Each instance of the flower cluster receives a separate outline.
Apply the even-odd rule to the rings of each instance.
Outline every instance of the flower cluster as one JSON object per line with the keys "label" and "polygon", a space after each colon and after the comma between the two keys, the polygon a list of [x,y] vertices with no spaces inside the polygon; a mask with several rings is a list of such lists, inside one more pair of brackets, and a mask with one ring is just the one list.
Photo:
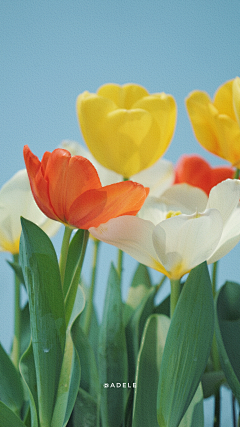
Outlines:
{"label": "flower cluster", "polygon": [[[73,141],[63,141],[60,147],[44,153],[41,162],[27,145],[22,148],[26,169],[18,172],[0,189],[0,250],[10,252],[14,262],[10,263],[15,273],[15,334],[10,358],[0,346],[0,370],[4,386],[0,386],[0,419],[6,420],[6,426],[33,427],[47,426],[58,427],[85,425],[105,427],[127,425],[134,427],[153,425],[165,426],[194,425],[203,419],[203,399],[213,394],[218,408],[220,386],[226,383],[240,403],[239,353],[239,331],[240,284],[228,282],[217,292],[216,283],[216,269],[218,261],[233,249],[240,240],[240,183],[239,179],[240,157],[240,77],[221,85],[212,100],[205,92],[195,91],[186,98],[186,106],[195,136],[202,146],[212,153],[230,162],[230,164],[213,167],[200,155],[183,155],[175,166],[163,157],[173,137],[178,113],[174,96],[163,93],[149,94],[144,87],[134,84],[105,84],[94,94],[85,91],[77,97],[77,114],[82,134],[88,149]],[[100,241],[118,247],[118,267],[110,267],[102,321],[98,322],[93,302],[99,245]],[[121,288],[124,251],[139,262],[126,301],[122,301]],[[89,233],[93,238],[94,252],[91,284],[88,289],[81,274]],[[62,224],[65,228],[59,260],[50,239]],[[157,306],[155,297],[166,277],[170,278],[170,295]],[[22,282],[28,292],[28,302],[23,310],[20,305],[20,286]],[[153,284],[148,266],[164,275],[157,285]],[[211,281],[208,269],[209,263],[214,265]]]}

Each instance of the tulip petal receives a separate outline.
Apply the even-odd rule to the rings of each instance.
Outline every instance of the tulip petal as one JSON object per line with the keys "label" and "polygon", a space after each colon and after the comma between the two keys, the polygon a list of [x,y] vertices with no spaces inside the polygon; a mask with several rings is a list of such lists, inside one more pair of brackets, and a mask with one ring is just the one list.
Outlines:
{"label": "tulip petal", "polygon": [[240,125],[240,78],[238,77],[236,77],[233,82],[232,88],[233,106],[234,111],[238,124],[239,127]]}
{"label": "tulip petal", "polygon": [[230,80],[225,83],[219,87],[215,93],[213,103],[217,110],[218,110],[219,114],[223,114],[230,117],[231,119],[235,121],[236,119],[234,111],[233,98],[233,80]]}
{"label": "tulip petal", "polygon": [[112,219],[96,228],[90,228],[89,231],[94,237],[102,241],[117,247],[127,253],[139,262],[157,270],[164,274],[167,272],[160,263],[157,257],[152,240],[152,234],[155,226],[149,221],[143,220],[139,218],[131,216],[123,216],[118,218]]}
{"label": "tulip petal", "polygon": [[40,227],[50,236],[54,235],[60,228],[60,224],[56,221],[52,221],[43,214],[36,204],[32,194],[26,169],[18,171],[8,182],[6,182],[0,191],[0,251],[7,251],[15,254],[19,252],[19,242],[21,231],[20,216],[32,221]]}
{"label": "tulip petal", "polygon": [[240,240],[240,207],[238,207],[231,215],[228,220],[224,225],[223,232],[220,240],[213,254],[207,260],[208,264],[214,263],[220,259],[232,250]]}
{"label": "tulip petal", "polygon": [[216,186],[212,188],[212,189],[209,195],[209,198],[206,209],[216,209],[220,212],[224,225],[228,221],[230,216],[235,209],[238,205],[240,197],[240,181],[238,180],[227,179]]}
{"label": "tulip petal", "polygon": [[139,85],[135,84],[126,84],[122,86],[115,84],[105,84],[98,89],[97,94],[102,97],[110,99],[115,103],[118,108],[126,109],[130,109],[137,101],[145,96],[149,96],[148,91],[143,87]]}
{"label": "tulip petal", "polygon": [[158,197],[168,188],[173,184],[174,178],[174,169],[173,165],[170,161],[160,158],[156,163],[146,169],[143,170],[137,174],[131,177],[132,181],[135,181],[145,186],[150,188],[150,195]]}
{"label": "tulip petal", "polygon": [[162,222],[155,227],[153,234],[153,244],[159,259],[168,272],[171,278],[178,279],[193,268],[209,258],[215,249],[220,239],[222,231],[222,221],[220,213],[216,210],[207,210],[204,214],[184,215],[173,217]]}
{"label": "tulip petal", "polygon": [[83,194],[75,200],[68,213],[69,217],[69,223],[80,228],[88,229],[90,227],[97,227],[102,223],[106,223],[109,219],[123,215],[136,215],[143,203],[146,197],[147,190],[139,184],[128,181],[110,185],[97,190],[91,190]]}

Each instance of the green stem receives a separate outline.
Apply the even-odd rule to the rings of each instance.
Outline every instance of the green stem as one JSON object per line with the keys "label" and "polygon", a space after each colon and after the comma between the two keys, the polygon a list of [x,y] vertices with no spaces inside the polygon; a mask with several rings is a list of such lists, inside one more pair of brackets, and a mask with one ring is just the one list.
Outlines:
{"label": "green stem", "polygon": [[174,280],[170,279],[171,287],[170,304],[170,315],[172,319],[173,314],[177,304],[180,294],[181,289],[180,284],[180,280]]}
{"label": "green stem", "polygon": [[91,320],[93,308],[93,299],[96,281],[97,262],[98,262],[99,247],[100,241],[98,240],[94,240],[94,248],[92,266],[92,271],[91,282],[89,292],[88,301],[86,307],[86,311],[84,321],[84,325],[83,329],[88,337],[90,329],[91,324]]}
{"label": "green stem", "polygon": [[217,261],[213,263],[212,272],[212,287],[213,297],[214,299],[217,291],[217,273],[218,265],[218,261]]}
{"label": "green stem", "polygon": [[234,175],[233,179],[239,179],[239,176],[240,170],[237,168]]}
{"label": "green stem", "polygon": [[66,266],[67,258],[69,246],[70,238],[73,230],[70,227],[66,226],[65,225],[64,235],[63,237],[61,251],[59,265],[61,278],[63,287],[64,281],[65,272]]}
{"label": "green stem", "polygon": [[220,425],[220,388],[215,396],[215,402],[214,419],[214,427],[219,427]]}
{"label": "green stem", "polygon": [[[20,297],[20,285],[21,287],[20,281],[18,277],[15,272],[15,290],[14,311],[14,334],[12,352],[12,361],[18,371],[19,367],[19,363],[21,350],[21,333],[20,335],[21,327],[21,318]],[[13,255],[13,261],[18,264],[18,254],[14,254],[16,255]]]}
{"label": "green stem", "polygon": [[156,287],[156,292],[158,292],[158,291],[161,287],[167,278],[167,276],[163,275],[163,276],[159,283]]}
{"label": "green stem", "polygon": [[71,282],[67,293],[65,297],[65,308],[66,324],[68,325],[72,312],[75,300],[78,285],[84,259],[86,251],[89,236],[89,232],[88,230],[84,230],[83,240],[81,253]]}
{"label": "green stem", "polygon": [[236,421],[235,406],[235,397],[232,392],[232,406],[233,422],[233,427],[237,427]]}
{"label": "green stem", "polygon": [[117,269],[120,279],[120,285],[121,283],[122,276],[123,266],[123,251],[119,249],[118,252],[118,269]]}

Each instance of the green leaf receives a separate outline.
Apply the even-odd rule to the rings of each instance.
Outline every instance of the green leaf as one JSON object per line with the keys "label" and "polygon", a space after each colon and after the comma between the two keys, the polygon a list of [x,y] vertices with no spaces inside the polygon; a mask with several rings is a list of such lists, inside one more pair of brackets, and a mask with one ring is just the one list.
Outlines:
{"label": "green leaf", "polygon": [[219,291],[215,299],[216,313],[216,334],[218,346],[221,365],[227,380],[234,394],[240,404],[240,365],[239,361],[240,349],[240,285],[233,282],[226,282],[224,286]]}
{"label": "green leaf", "polygon": [[9,408],[4,403],[0,401],[0,427],[25,427],[25,425],[17,415]]}
{"label": "green leaf", "polygon": [[51,241],[43,231],[33,223],[25,219],[22,219],[22,232],[20,242],[20,262],[28,292],[31,327],[32,343],[36,373],[39,414],[40,425],[48,427],[51,423],[61,370],[64,353],[66,331],[64,305],[60,275],[57,258],[54,248]]}
{"label": "green leaf", "polygon": [[71,419],[73,427],[99,427],[98,406],[98,402],[88,393],[84,390],[80,388],[78,394]]}
{"label": "green leaf", "polygon": [[192,400],[188,408],[179,425],[179,427],[204,427],[204,416],[203,399],[203,395],[201,383],[200,383]]}
{"label": "green leaf", "polygon": [[144,427],[148,426],[155,427],[159,427],[157,419],[157,404],[156,399],[159,374],[162,356],[167,335],[170,323],[170,319],[163,315],[159,315],[155,314],[150,316],[147,320],[143,335],[138,358],[136,380],[136,386],[134,396],[134,403],[133,412],[132,427]]}
{"label": "green leaf", "polygon": [[156,292],[156,287],[151,287],[145,295],[136,309],[133,313],[126,327],[126,336],[128,352],[129,379],[130,382],[134,381],[135,375],[136,364],[143,331],[147,318],[153,313],[154,307],[154,300]]}
{"label": "green leaf", "polygon": [[80,229],[74,234],[69,246],[67,260],[64,278],[64,282],[63,287],[64,299],[67,294],[68,290],[76,269],[78,264],[79,258],[81,254],[83,242],[84,230]]}
{"label": "green leaf", "polygon": [[170,317],[170,295],[168,295],[159,305],[154,308],[154,313],[161,314],[163,314],[169,317]]}
{"label": "green leaf", "polygon": [[61,373],[58,390],[53,416],[51,424],[51,427],[55,427],[66,426],[72,412],[77,396],[80,383],[80,379],[81,371],[79,358],[74,346],[70,333],[68,333],[66,343],[64,356]]}
{"label": "green leaf", "polygon": [[0,400],[8,406],[12,411],[16,413],[20,413],[20,410],[23,404],[24,398],[23,393],[23,389],[19,373],[16,369],[11,360],[3,348],[0,343],[0,379],[1,377],[0,386]]}
{"label": "green leaf", "polygon": [[8,264],[9,264],[16,274],[21,283],[25,286],[24,278],[23,275],[21,267],[18,263],[9,261],[7,259]]}
{"label": "green leaf", "polygon": [[100,395],[100,388],[98,371],[95,357],[94,352],[89,342],[88,338],[85,334],[81,327],[79,318],[73,325],[71,332],[73,339],[79,358],[81,361],[81,368],[82,372],[81,377],[80,387],[87,392],[93,397],[97,399]]}
{"label": "green leaf", "polygon": [[30,404],[31,416],[31,427],[39,427],[38,412],[38,408],[37,385],[37,380],[36,376],[34,359],[32,343],[30,343],[29,347],[25,352],[20,360],[20,372],[25,383],[28,394]]}
{"label": "green leaf", "polygon": [[66,324],[68,325],[71,320],[72,312],[75,302],[78,287],[80,280],[80,275],[84,258],[89,235],[88,230],[78,230],[78,231],[73,238],[70,245],[66,268],[67,272],[65,274],[66,280],[64,280],[64,298],[65,312]]}
{"label": "green leaf", "polygon": [[210,371],[204,373],[201,380],[202,382],[202,386],[204,398],[207,398],[218,393],[220,386],[227,382],[223,371]]}
{"label": "green leaf", "polygon": [[121,292],[119,276],[113,265],[111,265],[105,301],[102,324],[100,325],[99,344],[99,371],[100,383],[102,391],[101,406],[101,410],[102,424],[106,427],[121,427],[124,417],[124,412],[126,401],[126,393],[127,389],[122,387],[118,388],[104,388],[104,383],[125,383],[128,381],[127,358],[127,352],[124,326],[122,308]]}
{"label": "green leaf", "polygon": [[24,353],[29,346],[31,339],[30,321],[29,310],[29,306],[27,302],[23,309],[21,309],[21,355]]}
{"label": "green leaf", "polygon": [[158,423],[162,427],[177,427],[186,411],[195,393],[207,363],[210,352],[213,337],[214,327],[214,308],[210,277],[206,263],[202,263],[191,271],[184,286],[172,318],[164,350],[160,372],[157,400]]}
{"label": "green leaf", "polygon": [[134,275],[131,285],[129,289],[128,296],[126,302],[124,306],[124,323],[127,324],[131,316],[136,308],[137,308],[152,286],[151,281],[148,270],[146,266],[142,264],[138,264],[137,268]]}

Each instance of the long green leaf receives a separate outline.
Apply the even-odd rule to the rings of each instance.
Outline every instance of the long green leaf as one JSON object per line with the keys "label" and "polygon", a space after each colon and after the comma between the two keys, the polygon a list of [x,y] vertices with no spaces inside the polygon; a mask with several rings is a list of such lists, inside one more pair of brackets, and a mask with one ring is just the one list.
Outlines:
{"label": "long green leaf", "polygon": [[20,241],[20,262],[28,292],[31,326],[32,343],[36,373],[38,398],[39,418],[41,427],[50,427],[57,392],[64,352],[66,331],[64,305],[62,289],[57,257],[51,241],[45,233],[33,223],[25,219],[22,219],[22,233]]}
{"label": "long green leaf", "polygon": [[145,427],[149,426],[154,427],[159,427],[157,419],[157,399],[156,401],[159,374],[162,356],[167,335],[170,323],[170,319],[163,315],[159,315],[155,314],[150,316],[145,326],[138,358],[136,380],[136,386],[134,398],[134,405],[133,412],[132,427]]}
{"label": "long green leaf", "polygon": [[129,290],[126,302],[124,306],[124,322],[126,326],[130,318],[134,311],[140,304],[142,300],[146,295],[152,286],[151,281],[148,270],[146,266],[141,264],[138,264]]}
{"label": "long green leaf", "polygon": [[204,427],[204,418],[203,397],[203,393],[201,383],[200,383],[192,400],[179,425],[179,427]]}
{"label": "long green leaf", "polygon": [[88,393],[84,390],[80,388],[78,394],[71,419],[72,425],[74,427],[98,427],[99,423],[98,412],[98,401],[95,399]]}
{"label": "long green leaf", "polygon": [[100,327],[99,342],[99,374],[102,391],[101,402],[101,410],[102,424],[106,427],[120,427],[123,423],[126,400],[126,388],[121,387],[119,388],[114,387],[104,388],[104,384],[125,383],[128,381],[127,362],[127,352],[125,334],[125,330],[123,320],[121,293],[119,276],[113,265],[111,265],[104,308],[103,319]]}
{"label": "long green leaf", "polygon": [[9,408],[4,403],[0,401],[0,427],[25,427],[25,425],[17,415]]}
{"label": "long green leaf", "polygon": [[195,393],[207,363],[212,343],[214,327],[214,309],[211,283],[206,262],[195,268],[191,271],[183,288],[171,322],[164,350],[160,372],[157,401],[158,422],[161,427],[177,427],[186,411]]}
{"label": "long green leaf", "polygon": [[24,398],[23,393],[23,389],[19,373],[16,369],[11,360],[3,348],[0,343],[0,400],[8,406],[13,412],[20,413],[21,408],[23,404]]}
{"label": "long green leaf", "polygon": [[35,367],[33,351],[32,342],[29,346],[25,352],[20,360],[20,372],[25,383],[28,394],[30,404],[31,416],[31,427],[39,427],[38,412],[38,406],[37,385],[37,381]]}
{"label": "long green leaf", "polygon": [[225,374],[227,380],[234,394],[240,404],[240,324],[240,285],[233,282],[226,282],[224,286],[221,288],[216,297],[215,303],[216,307],[216,334],[220,358],[222,368]]}

